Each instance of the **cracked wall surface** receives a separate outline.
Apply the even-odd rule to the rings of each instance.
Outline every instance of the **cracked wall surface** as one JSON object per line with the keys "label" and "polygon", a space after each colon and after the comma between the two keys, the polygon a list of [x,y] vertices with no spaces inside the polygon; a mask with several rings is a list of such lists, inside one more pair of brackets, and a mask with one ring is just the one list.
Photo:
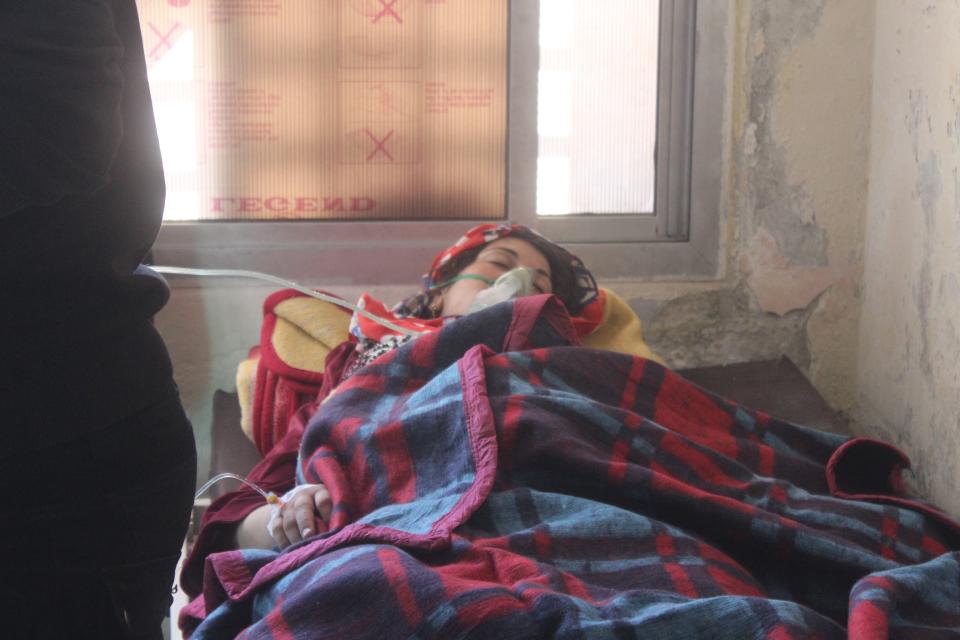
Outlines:
{"label": "cracked wall surface", "polygon": [[[760,312],[748,292],[743,287],[684,295],[664,303],[657,313],[657,320],[647,327],[645,338],[675,368],[691,368],[721,363],[744,362],[770,359],[784,354],[801,367],[809,367],[810,354],[805,336],[805,326],[811,313],[806,310],[795,310],[782,315]],[[696,350],[689,347],[693,344],[697,345]]]}
{"label": "cracked wall surface", "polygon": [[865,262],[859,356],[860,381],[856,416],[863,429],[899,444],[913,460],[920,491],[953,514],[960,514],[960,497],[956,491],[960,477],[960,331],[960,83],[960,7],[957,2],[927,2],[921,8],[907,3],[881,3],[877,6],[869,196],[866,221]]}
{"label": "cracked wall surface", "polygon": [[[736,3],[736,50],[731,97],[732,160],[728,217],[728,272],[725,290],[699,293],[678,292],[678,297],[664,304],[647,322],[647,334],[654,347],[676,366],[694,366],[776,358],[785,353],[808,372],[813,381],[834,407],[849,412],[855,400],[862,240],[867,190],[874,18],[873,3],[832,0],[747,0]],[[720,309],[720,314],[704,316],[703,309]]]}

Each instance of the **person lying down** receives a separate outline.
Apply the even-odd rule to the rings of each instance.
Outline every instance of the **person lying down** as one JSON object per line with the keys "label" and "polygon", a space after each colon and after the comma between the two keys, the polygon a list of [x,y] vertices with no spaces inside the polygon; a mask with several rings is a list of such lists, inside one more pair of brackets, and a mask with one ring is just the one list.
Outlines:
{"label": "person lying down", "polygon": [[[522,225],[488,225],[474,227],[454,245],[436,257],[425,279],[424,291],[405,300],[390,312],[378,301],[365,294],[360,305],[377,315],[414,331],[432,331],[494,300],[485,294],[495,293],[493,285],[500,277],[515,275],[522,285],[520,295],[554,294],[575,314],[584,328],[596,327],[600,294],[593,276],[575,256]],[[329,519],[329,494],[323,485],[300,485],[279,510],[265,504],[246,516],[237,528],[235,546],[239,548],[271,548],[278,545],[282,548],[318,531]],[[349,351],[341,374],[330,366],[325,370],[332,383],[339,383],[366,364],[411,339],[413,334],[401,334],[356,313],[352,319],[351,334],[354,338],[345,345]]]}
{"label": "person lying down", "polygon": [[295,414],[288,429],[249,476],[260,485],[286,495],[280,507],[266,505],[254,491],[242,490],[214,501],[182,574],[182,586],[195,599],[182,611],[181,626],[193,638],[620,638],[805,638],[950,637],[960,630],[960,525],[936,508],[907,495],[898,477],[910,463],[900,451],[882,442],[814,431],[737,405],[697,387],[662,365],[640,340],[629,353],[583,346],[601,331],[613,300],[575,256],[520,225],[480,225],[434,259],[422,292],[390,310],[366,295],[361,306],[421,334],[417,338],[354,314],[349,340],[329,353],[318,397]]}

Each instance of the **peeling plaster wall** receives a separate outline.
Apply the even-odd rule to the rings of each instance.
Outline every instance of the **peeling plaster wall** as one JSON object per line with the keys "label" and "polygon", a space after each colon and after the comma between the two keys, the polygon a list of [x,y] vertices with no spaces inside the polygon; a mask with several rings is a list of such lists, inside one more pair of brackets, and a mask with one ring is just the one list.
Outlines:
{"label": "peeling plaster wall", "polygon": [[855,397],[856,356],[863,221],[866,207],[874,16],[873,0],[746,0],[737,3],[735,68],[732,88],[732,147],[727,219],[729,274],[723,288],[703,293],[678,292],[679,297],[665,302],[648,322],[648,339],[677,367],[708,365],[778,357],[783,352],[809,372],[814,383],[836,408],[850,410]]}
{"label": "peeling plaster wall", "polygon": [[865,245],[865,268],[859,354],[860,383],[856,416],[865,429],[902,446],[914,461],[920,491],[953,514],[960,514],[960,384],[960,189],[960,18],[958,2],[890,2],[878,3],[876,19],[876,47],[869,193]]}

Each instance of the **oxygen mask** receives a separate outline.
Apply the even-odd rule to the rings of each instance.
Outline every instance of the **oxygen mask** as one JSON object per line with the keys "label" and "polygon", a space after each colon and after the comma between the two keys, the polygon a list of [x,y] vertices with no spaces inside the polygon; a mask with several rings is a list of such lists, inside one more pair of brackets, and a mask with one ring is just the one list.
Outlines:
{"label": "oxygen mask", "polygon": [[479,292],[471,304],[467,313],[472,313],[502,302],[516,298],[531,295],[537,292],[534,283],[535,270],[527,267],[517,267],[503,274],[491,283],[490,287]]}

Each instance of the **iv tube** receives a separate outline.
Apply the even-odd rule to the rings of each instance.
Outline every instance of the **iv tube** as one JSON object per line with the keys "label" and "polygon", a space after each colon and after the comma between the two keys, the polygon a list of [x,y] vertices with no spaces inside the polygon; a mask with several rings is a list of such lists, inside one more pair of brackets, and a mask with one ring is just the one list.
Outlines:
{"label": "iv tube", "polygon": [[222,480],[229,478],[235,479],[240,481],[256,491],[264,497],[267,503],[272,504],[279,504],[281,499],[277,497],[275,493],[265,491],[254,483],[239,475],[228,472],[223,472],[211,478],[199,488],[195,495],[195,500],[199,499],[213,484]]}

